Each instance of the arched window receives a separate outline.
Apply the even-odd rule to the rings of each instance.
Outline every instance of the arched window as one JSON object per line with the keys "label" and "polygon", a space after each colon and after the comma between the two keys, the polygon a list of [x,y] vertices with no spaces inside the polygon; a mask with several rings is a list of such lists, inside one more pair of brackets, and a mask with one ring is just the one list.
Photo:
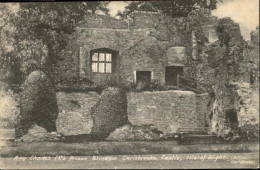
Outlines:
{"label": "arched window", "polygon": [[96,49],[91,51],[92,72],[97,73],[112,73],[113,68],[113,56],[115,52],[113,50],[107,49]]}

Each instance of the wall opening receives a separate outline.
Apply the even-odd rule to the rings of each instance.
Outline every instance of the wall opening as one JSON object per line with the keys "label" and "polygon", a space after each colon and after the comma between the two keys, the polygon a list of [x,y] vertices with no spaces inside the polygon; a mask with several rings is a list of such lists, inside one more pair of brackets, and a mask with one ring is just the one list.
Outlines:
{"label": "wall opening", "polygon": [[165,69],[165,84],[168,85],[173,86],[177,86],[177,75],[180,75],[180,77],[183,73],[183,67],[181,66],[167,66]]}
{"label": "wall opening", "polygon": [[150,71],[136,71],[136,81],[137,89],[141,89],[139,90],[149,88],[151,83],[152,77],[152,72]]}
{"label": "wall opening", "polygon": [[90,61],[91,59],[91,69],[93,73],[113,73],[117,71],[117,54],[119,53],[111,49],[103,48],[99,48],[101,49],[97,49],[91,50],[90,54],[91,56]]}
{"label": "wall opening", "polygon": [[236,129],[238,125],[238,121],[237,112],[235,109],[227,109],[226,112],[226,117],[225,117],[227,125],[228,126],[232,129]]}

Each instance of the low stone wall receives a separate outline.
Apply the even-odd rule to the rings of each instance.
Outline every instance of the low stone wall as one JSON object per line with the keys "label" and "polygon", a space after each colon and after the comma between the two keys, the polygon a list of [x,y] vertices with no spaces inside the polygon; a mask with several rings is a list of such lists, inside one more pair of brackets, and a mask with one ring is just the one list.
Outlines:
{"label": "low stone wall", "polygon": [[[134,92],[127,94],[128,102],[128,117],[130,122],[135,125],[154,124],[157,128],[165,133],[169,133],[176,132],[178,127],[188,127],[192,126],[199,127],[205,126],[209,121],[209,112],[207,106],[209,99],[208,94],[202,94],[198,95],[192,92],[184,91],[178,91],[145,92],[138,93]],[[68,135],[89,134],[93,125],[93,121],[91,117],[91,109],[97,102],[100,98],[99,94],[95,92],[81,93],[83,92],[72,92],[70,93],[61,91],[56,93],[59,110],[59,114],[56,122],[57,128],[57,132],[64,135]],[[19,112],[19,104],[18,106],[19,95],[9,97],[13,100],[16,99],[16,102],[12,102],[6,99],[8,107],[1,107],[0,111],[13,114],[1,114],[1,116],[6,115],[14,115],[9,118],[13,125],[14,122],[15,112]],[[3,109],[5,108],[9,109],[9,111]],[[0,105],[3,106],[2,102]]]}
{"label": "low stone wall", "polygon": [[[203,127],[207,124],[209,124],[209,111],[207,106],[209,99],[209,94],[197,94],[187,91],[178,91],[174,90],[172,91],[148,92],[135,93],[137,92],[128,93],[128,117],[130,122],[135,125],[153,124],[164,133],[173,133],[180,127]],[[60,112],[57,121],[57,132],[66,135],[89,134],[94,123],[90,114],[91,109],[100,98],[100,95],[94,92],[84,93],[72,93],[58,92],[57,95],[58,104]]]}
{"label": "low stone wall", "polygon": [[135,125],[150,124],[154,124],[157,128],[165,133],[172,133],[176,132],[179,127],[204,127],[208,123],[209,119],[209,112],[207,107],[208,99],[208,94],[204,94],[198,95],[192,92],[186,91],[178,91],[174,90],[175,91],[152,92],[134,93],[128,94],[128,117],[130,122]]}
{"label": "low stone wall", "polygon": [[93,121],[91,117],[91,109],[96,103],[100,98],[99,94],[95,92],[81,93],[71,92],[73,93],[61,92],[57,92],[57,98],[59,110],[59,114],[56,122],[57,128],[57,132],[62,134],[65,135],[89,134],[93,125]]}

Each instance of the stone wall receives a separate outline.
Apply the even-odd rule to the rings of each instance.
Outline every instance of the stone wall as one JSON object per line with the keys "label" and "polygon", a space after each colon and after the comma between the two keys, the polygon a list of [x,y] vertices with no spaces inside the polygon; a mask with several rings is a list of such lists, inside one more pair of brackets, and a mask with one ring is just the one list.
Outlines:
{"label": "stone wall", "polygon": [[[135,125],[154,124],[157,128],[165,133],[169,133],[176,132],[178,127],[205,127],[209,122],[209,111],[207,107],[208,94],[202,94],[198,95],[192,92],[186,91],[160,91],[154,92],[128,93],[128,118],[131,123]],[[94,92],[84,93],[72,93],[58,92],[57,94],[58,104],[60,112],[57,121],[57,132],[66,135],[89,134],[93,125],[93,121],[90,114],[90,110],[100,98],[100,95]]]}
{"label": "stone wall", "polygon": [[198,95],[192,92],[186,91],[166,91],[162,92],[151,92],[133,93],[129,93],[128,98],[128,117],[130,122],[135,125],[154,124],[157,128],[165,133],[172,133],[176,132],[179,127],[202,127],[206,126],[209,122],[209,111],[207,107],[208,94],[204,94]]}
{"label": "stone wall", "polygon": [[[158,13],[135,13],[133,20],[128,22],[110,17],[97,15],[89,16],[77,26],[74,33],[69,38],[69,43],[66,50],[67,56],[64,61],[59,62],[54,75],[56,79],[69,79],[73,77],[80,78],[86,78],[99,85],[104,85],[113,82],[121,83],[127,80],[134,80],[134,71],[152,71],[155,80],[156,79],[164,85],[165,79],[165,67],[172,63],[184,65],[186,64],[186,52],[185,48],[187,43],[185,33],[180,27],[179,21],[171,19],[166,20]],[[114,71],[109,74],[93,73],[91,69],[91,51],[97,49],[109,49],[115,51],[117,54],[115,58],[112,55],[112,60],[115,60],[115,64],[112,65]],[[173,55],[169,54],[173,51]],[[168,49],[168,54],[165,53]]]}
{"label": "stone wall", "polygon": [[[249,138],[249,139],[253,137],[259,138],[259,86],[253,87],[248,83],[233,83],[234,86],[233,89],[235,95],[235,99],[234,106],[235,104],[235,109],[237,112],[238,127],[240,128],[240,135],[245,138]],[[230,129],[233,130],[235,129]]]}
{"label": "stone wall", "polygon": [[69,135],[86,134],[90,133],[91,129],[93,125],[93,121],[91,117],[91,107],[93,107],[99,99],[101,97],[96,92],[82,93],[76,93],[74,92],[70,93],[62,92],[58,92],[57,95],[58,104],[59,110],[59,114],[56,122],[57,128],[57,132],[62,134],[65,135]]}
{"label": "stone wall", "polygon": [[186,63],[187,59],[186,48],[184,47],[172,47],[167,50],[166,54],[168,61],[168,65],[170,66],[175,65],[179,65],[184,66]]}
{"label": "stone wall", "polygon": [[211,126],[210,125],[210,120],[211,122],[210,116],[211,106],[210,99],[210,95],[208,93],[205,93],[201,94],[197,94],[196,99],[197,105],[196,103],[197,107],[197,111],[199,122],[204,122],[204,126],[207,127]]}

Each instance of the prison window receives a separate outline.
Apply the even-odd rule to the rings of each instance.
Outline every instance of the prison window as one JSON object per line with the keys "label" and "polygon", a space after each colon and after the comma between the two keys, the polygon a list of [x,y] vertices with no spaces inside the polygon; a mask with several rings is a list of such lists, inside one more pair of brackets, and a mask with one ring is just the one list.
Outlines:
{"label": "prison window", "polygon": [[104,52],[95,52],[93,53],[92,54],[92,72],[101,73],[112,73],[112,53]]}

